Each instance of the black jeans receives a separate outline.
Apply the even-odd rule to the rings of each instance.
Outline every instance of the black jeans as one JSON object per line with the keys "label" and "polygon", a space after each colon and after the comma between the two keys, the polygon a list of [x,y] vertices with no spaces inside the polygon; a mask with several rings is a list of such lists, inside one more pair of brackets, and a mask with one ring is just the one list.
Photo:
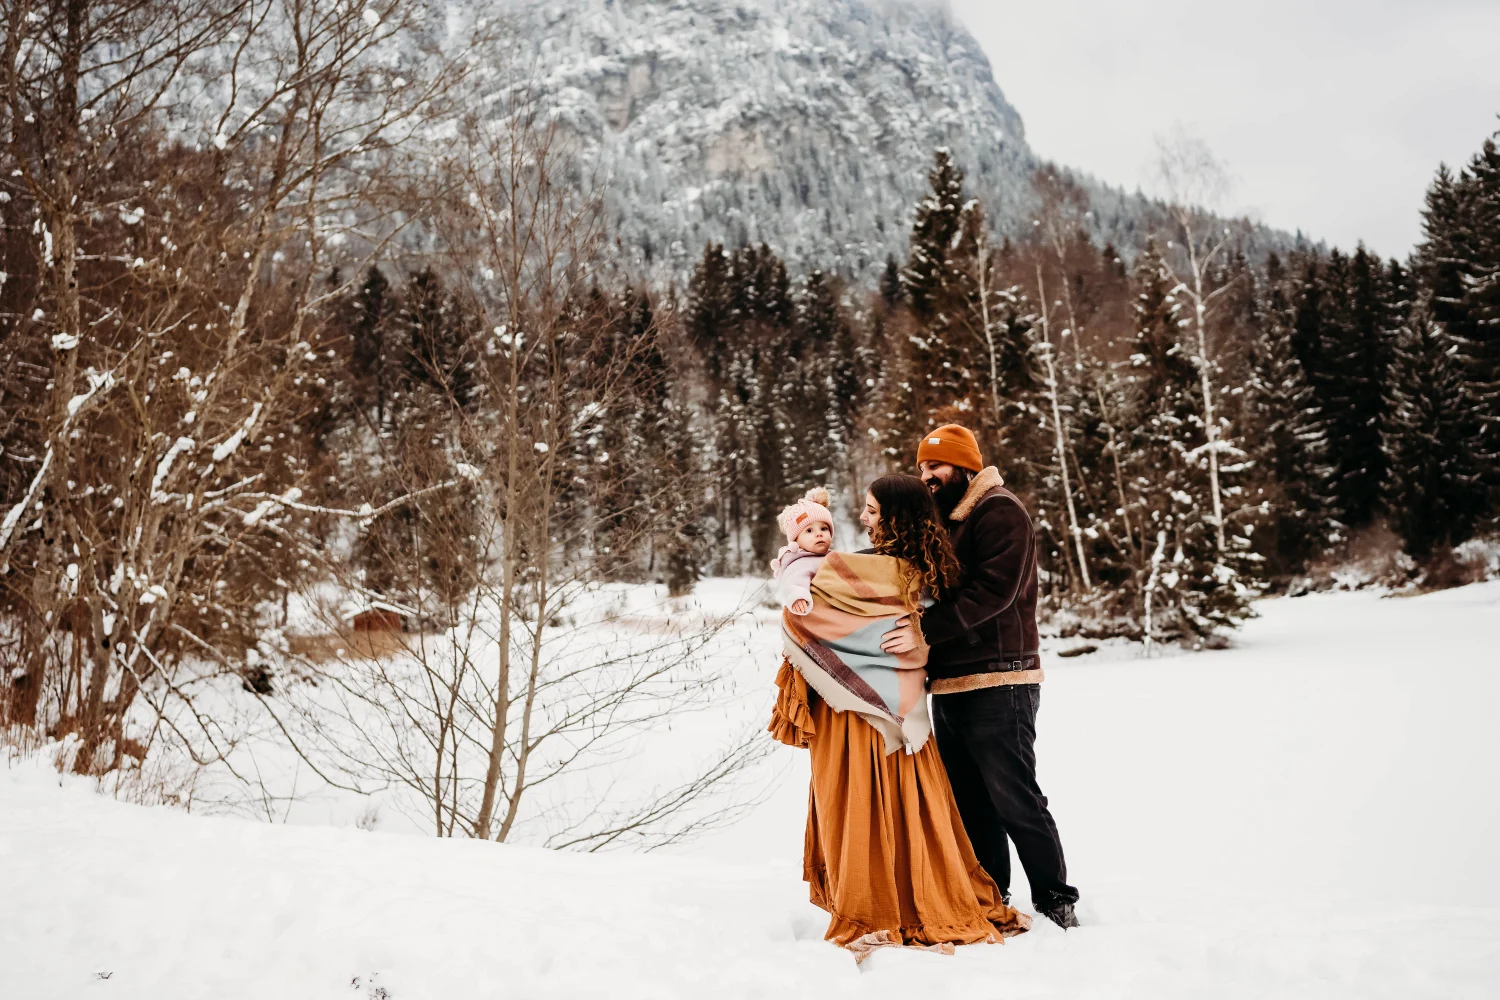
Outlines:
{"label": "black jeans", "polygon": [[1009,893],[1010,859],[1007,838],[1013,841],[1032,890],[1033,903],[1038,910],[1051,909],[1064,902],[1076,902],[1080,893],[1066,882],[1066,867],[1059,834],[1035,775],[1035,723],[1040,697],[1038,684],[1004,686],[933,696],[933,728],[963,822],[981,864],[1004,892]]}

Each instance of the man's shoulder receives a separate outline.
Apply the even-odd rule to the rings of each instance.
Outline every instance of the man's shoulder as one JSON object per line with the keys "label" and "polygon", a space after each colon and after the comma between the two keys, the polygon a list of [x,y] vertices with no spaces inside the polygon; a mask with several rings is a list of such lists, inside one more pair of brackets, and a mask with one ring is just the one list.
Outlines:
{"label": "man's shoulder", "polygon": [[967,520],[968,530],[965,534],[983,549],[1009,544],[1007,540],[1022,537],[1027,534],[1034,534],[1035,526],[1022,501],[1011,491],[1003,487],[997,487],[987,493],[975,507]]}
{"label": "man's shoulder", "polygon": [[971,521],[984,516],[993,516],[1013,517],[1018,514],[1029,520],[1029,514],[1020,498],[1005,486],[999,485],[988,490],[976,503],[969,517]]}
{"label": "man's shoulder", "polygon": [[949,527],[973,520],[982,508],[994,508],[997,497],[1008,505],[1024,510],[1019,498],[1005,486],[1004,480],[995,466],[989,466],[974,475],[969,484],[963,497],[948,516]]}

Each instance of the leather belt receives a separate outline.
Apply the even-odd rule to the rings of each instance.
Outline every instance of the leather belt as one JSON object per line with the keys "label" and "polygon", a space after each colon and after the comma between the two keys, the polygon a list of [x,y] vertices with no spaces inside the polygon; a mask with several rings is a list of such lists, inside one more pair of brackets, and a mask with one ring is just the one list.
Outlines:
{"label": "leather belt", "polygon": [[929,690],[934,695],[953,694],[995,687],[1028,684],[1040,684],[1045,678],[1044,672],[1038,664],[1038,656],[1032,655],[1013,660],[984,665],[992,669],[955,677],[930,679]]}

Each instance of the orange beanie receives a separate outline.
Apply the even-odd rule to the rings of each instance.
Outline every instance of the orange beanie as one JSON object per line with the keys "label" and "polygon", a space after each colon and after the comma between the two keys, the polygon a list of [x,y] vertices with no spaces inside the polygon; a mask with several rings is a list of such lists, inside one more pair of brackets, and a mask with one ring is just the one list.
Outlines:
{"label": "orange beanie", "polygon": [[922,439],[917,452],[917,462],[929,461],[948,464],[974,472],[980,471],[984,466],[976,439],[972,432],[959,424],[948,424],[931,431]]}

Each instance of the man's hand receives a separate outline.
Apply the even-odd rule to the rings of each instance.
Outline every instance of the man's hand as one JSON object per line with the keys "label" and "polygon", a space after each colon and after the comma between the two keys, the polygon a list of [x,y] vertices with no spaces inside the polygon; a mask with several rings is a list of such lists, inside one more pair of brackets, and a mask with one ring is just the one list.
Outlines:
{"label": "man's hand", "polygon": [[919,644],[917,630],[909,616],[904,616],[896,621],[896,627],[882,636],[881,649],[887,653],[894,654],[901,654],[917,649]]}
{"label": "man's hand", "polygon": [[799,598],[792,603],[790,610],[795,614],[800,615],[804,615],[809,612],[811,607],[810,602],[806,599]]}

